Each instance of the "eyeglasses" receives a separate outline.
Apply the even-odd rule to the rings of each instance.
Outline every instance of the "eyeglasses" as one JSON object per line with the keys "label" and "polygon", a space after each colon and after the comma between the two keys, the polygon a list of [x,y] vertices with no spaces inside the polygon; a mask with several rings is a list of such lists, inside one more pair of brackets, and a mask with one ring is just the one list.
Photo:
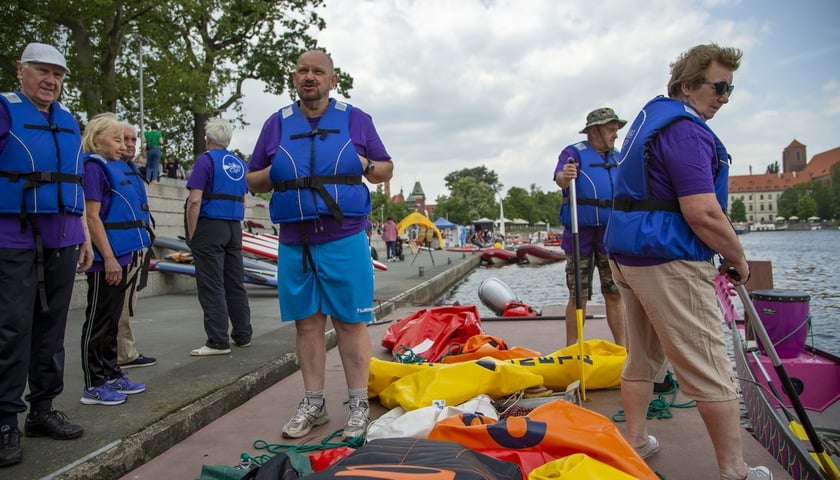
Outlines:
{"label": "eyeglasses", "polygon": [[727,95],[731,95],[734,90],[735,86],[730,84],[725,81],[721,81],[717,82],[702,82],[706,85],[711,85],[714,87],[715,93],[719,96]]}

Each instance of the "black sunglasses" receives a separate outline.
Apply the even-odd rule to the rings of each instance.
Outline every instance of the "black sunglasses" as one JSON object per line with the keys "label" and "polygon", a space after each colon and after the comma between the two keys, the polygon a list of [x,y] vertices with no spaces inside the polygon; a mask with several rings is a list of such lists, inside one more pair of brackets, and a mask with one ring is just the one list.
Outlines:
{"label": "black sunglasses", "polygon": [[715,83],[711,82],[703,82],[703,84],[713,85],[716,94],[719,96],[727,95],[731,95],[734,90],[735,86],[730,84],[725,81],[720,81]]}

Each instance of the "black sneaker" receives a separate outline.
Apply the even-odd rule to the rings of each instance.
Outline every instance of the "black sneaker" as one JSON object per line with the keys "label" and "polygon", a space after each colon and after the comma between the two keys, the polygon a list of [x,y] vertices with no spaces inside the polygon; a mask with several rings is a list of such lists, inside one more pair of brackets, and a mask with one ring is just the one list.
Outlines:
{"label": "black sneaker", "polygon": [[20,445],[20,432],[17,425],[3,425],[0,429],[0,467],[13,465],[21,462],[23,457]]}
{"label": "black sneaker", "polygon": [[134,360],[120,365],[118,366],[122,369],[153,366],[157,363],[156,359],[153,357],[147,357],[141,354]]}
{"label": "black sneaker", "polygon": [[67,440],[80,437],[84,431],[81,426],[70,423],[62,412],[55,410],[39,414],[30,413],[26,418],[25,427],[25,435],[28,437],[40,437],[44,436],[59,440]]}

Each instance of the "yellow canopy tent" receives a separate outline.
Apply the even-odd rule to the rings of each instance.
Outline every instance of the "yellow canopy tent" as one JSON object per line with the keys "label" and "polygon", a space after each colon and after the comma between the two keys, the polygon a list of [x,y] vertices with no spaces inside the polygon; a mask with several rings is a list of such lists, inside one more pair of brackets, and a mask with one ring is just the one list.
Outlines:
{"label": "yellow canopy tent", "polygon": [[443,248],[444,243],[442,234],[435,224],[426,216],[417,212],[413,212],[401,220],[400,221],[397,226],[398,230],[398,235],[401,235],[406,228],[412,225],[419,225],[425,228],[432,228],[438,239],[440,248]]}

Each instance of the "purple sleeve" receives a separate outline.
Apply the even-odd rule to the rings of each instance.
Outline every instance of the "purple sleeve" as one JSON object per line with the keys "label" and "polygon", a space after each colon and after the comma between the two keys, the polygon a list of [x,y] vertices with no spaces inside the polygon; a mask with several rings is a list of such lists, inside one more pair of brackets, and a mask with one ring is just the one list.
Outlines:
{"label": "purple sleeve", "polygon": [[552,182],[556,177],[557,173],[562,170],[564,166],[568,163],[570,157],[573,159],[575,163],[580,164],[579,154],[577,149],[570,145],[563,150],[558,157],[558,161],[556,166],[552,178]]}
{"label": "purple sleeve", "polygon": [[380,161],[390,161],[391,157],[388,153],[382,141],[377,132],[372,119],[368,114],[359,109],[354,107],[351,111],[349,120],[350,128],[350,135],[357,153],[371,160]]}
{"label": "purple sleeve", "polygon": [[665,128],[654,140],[651,145],[651,160],[649,167],[651,197],[661,199],[673,199],[690,195],[715,192],[712,166],[716,160],[716,154],[713,137],[708,131],[688,120],[680,120]]}
{"label": "purple sleeve", "polygon": [[278,114],[274,112],[266,121],[263,126],[248,164],[248,171],[256,171],[264,169],[270,165],[277,151],[280,140],[280,124]]}
{"label": "purple sleeve", "polygon": [[203,153],[195,160],[193,167],[193,171],[186,185],[189,190],[195,189],[203,191],[209,191],[212,189],[213,173],[213,165],[211,159],[207,153]]}
{"label": "purple sleeve", "polygon": [[0,102],[0,152],[2,152],[5,146],[10,131],[11,125],[11,120],[8,112],[4,104]]}
{"label": "purple sleeve", "polygon": [[90,200],[102,203],[105,198],[105,192],[110,191],[110,185],[103,169],[96,161],[91,160],[86,162],[84,166],[83,181],[83,187],[85,200]]}

